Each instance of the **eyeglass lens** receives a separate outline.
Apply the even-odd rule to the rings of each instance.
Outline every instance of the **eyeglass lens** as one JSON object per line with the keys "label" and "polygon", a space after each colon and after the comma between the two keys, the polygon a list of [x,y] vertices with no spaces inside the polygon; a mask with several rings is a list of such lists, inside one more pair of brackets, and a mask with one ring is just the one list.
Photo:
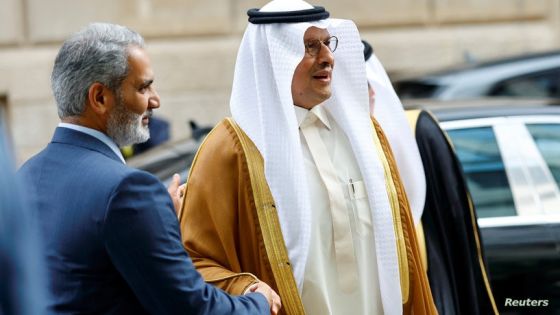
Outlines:
{"label": "eyeglass lens", "polygon": [[331,52],[335,51],[338,45],[338,41],[337,37],[333,36],[331,36],[331,37],[324,41],[319,40],[315,40],[311,42],[310,42],[306,45],[307,49],[307,51],[310,55],[315,56],[319,53],[321,49],[323,44],[328,47],[328,48]]}

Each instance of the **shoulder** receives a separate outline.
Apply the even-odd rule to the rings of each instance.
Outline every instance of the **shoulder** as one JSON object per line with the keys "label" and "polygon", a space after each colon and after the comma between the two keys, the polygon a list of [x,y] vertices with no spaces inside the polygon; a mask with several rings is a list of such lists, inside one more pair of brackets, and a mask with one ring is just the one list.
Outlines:
{"label": "shoulder", "polygon": [[158,178],[152,174],[148,172],[130,167],[126,167],[123,172],[121,182],[124,183],[135,183],[140,182],[145,185],[152,185],[164,187],[164,186]]}
{"label": "shoulder", "polygon": [[158,178],[151,174],[145,171],[133,168],[126,166],[122,167],[116,168],[114,170],[116,173],[112,175],[115,176],[116,184],[116,190],[122,190],[126,189],[146,187],[146,189],[154,189],[166,191],[165,187]]}
{"label": "shoulder", "polygon": [[142,182],[146,183],[156,180],[154,176],[144,171],[132,168],[120,162],[99,154],[93,154],[82,161],[83,165],[71,170],[81,172],[82,176],[92,187],[104,189],[109,189],[113,190],[130,182]]}
{"label": "shoulder", "polygon": [[156,177],[149,173],[137,169],[127,168],[127,170],[120,176],[118,182],[112,183],[113,189],[110,194],[108,208],[108,215],[116,212],[133,214],[132,213],[147,215],[142,212],[157,212],[161,211],[174,213],[174,209],[172,201],[166,188]]}
{"label": "shoulder", "polygon": [[46,149],[44,149],[24,162],[20,168],[18,169],[18,173],[27,172],[31,170],[41,164],[44,159]]}
{"label": "shoulder", "polygon": [[240,133],[241,129],[237,127],[235,122],[230,118],[225,118],[214,127],[203,141],[199,149],[199,154],[212,156],[218,158],[232,158],[246,155],[241,144]]}
{"label": "shoulder", "polygon": [[248,172],[248,165],[247,156],[242,144],[239,136],[234,127],[234,122],[229,119],[224,119],[214,127],[201,144],[191,166],[188,178],[186,195],[189,199],[198,194],[191,192],[194,190],[212,194],[217,190],[227,190],[233,192],[235,187],[240,184],[240,178],[247,178]]}

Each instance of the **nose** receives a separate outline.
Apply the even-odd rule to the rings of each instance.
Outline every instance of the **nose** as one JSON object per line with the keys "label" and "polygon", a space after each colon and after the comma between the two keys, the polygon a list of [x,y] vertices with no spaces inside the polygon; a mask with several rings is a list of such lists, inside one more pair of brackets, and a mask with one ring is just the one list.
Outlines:
{"label": "nose", "polygon": [[327,46],[323,43],[321,43],[322,45],[318,55],[317,54],[318,63],[319,63],[326,66],[326,65],[330,65],[332,68],[334,65],[334,56],[333,52],[331,52],[328,46]]}
{"label": "nose", "polygon": [[156,89],[152,87],[152,94],[149,99],[149,108],[153,109],[154,108],[159,108],[160,106],[160,99],[159,95],[156,90]]}

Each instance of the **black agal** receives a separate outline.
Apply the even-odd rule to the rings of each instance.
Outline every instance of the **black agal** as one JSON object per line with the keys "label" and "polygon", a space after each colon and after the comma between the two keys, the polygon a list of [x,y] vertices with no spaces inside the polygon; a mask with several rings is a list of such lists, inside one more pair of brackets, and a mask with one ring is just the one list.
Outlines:
{"label": "black agal", "polygon": [[260,24],[283,23],[295,23],[316,21],[328,18],[330,15],[328,11],[326,11],[324,7],[318,6],[314,6],[313,9],[300,10],[296,11],[274,12],[261,12],[256,8],[248,10],[247,13],[249,17],[248,21],[253,24]]}

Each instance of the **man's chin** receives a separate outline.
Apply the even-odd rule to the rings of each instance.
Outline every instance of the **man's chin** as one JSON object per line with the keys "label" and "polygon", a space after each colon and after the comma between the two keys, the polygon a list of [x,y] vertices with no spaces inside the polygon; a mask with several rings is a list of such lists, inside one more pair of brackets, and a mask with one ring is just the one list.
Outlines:
{"label": "man's chin", "polygon": [[317,100],[319,104],[324,102],[328,100],[331,96],[331,92],[330,89],[327,91],[321,91],[323,92],[319,94]]}
{"label": "man's chin", "polygon": [[150,137],[150,133],[148,129],[146,127],[146,130],[142,130],[142,132],[138,134],[137,141],[136,140],[135,144],[142,143],[148,141]]}
{"label": "man's chin", "polygon": [[109,135],[118,146],[121,147],[133,145],[145,142],[149,140],[150,136],[149,130],[138,130],[135,134],[126,136],[118,135]]}

